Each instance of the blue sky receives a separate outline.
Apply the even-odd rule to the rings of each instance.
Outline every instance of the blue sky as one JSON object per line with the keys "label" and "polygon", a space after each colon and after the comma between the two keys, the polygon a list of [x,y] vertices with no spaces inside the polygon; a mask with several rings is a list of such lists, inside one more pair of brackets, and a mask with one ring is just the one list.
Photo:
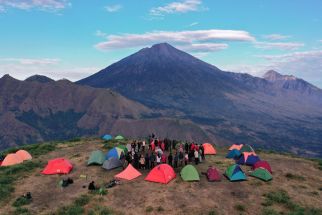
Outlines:
{"label": "blue sky", "polygon": [[246,72],[260,77],[267,69],[275,69],[281,73],[295,75],[322,87],[322,14],[322,2],[318,0],[294,0],[290,1],[270,0],[249,0],[245,1],[229,0],[222,1],[210,0],[170,0],[165,1],[149,0],[121,1],[105,0],[78,1],[66,0],[0,0],[0,75],[8,74],[19,79],[23,79],[34,74],[43,74],[55,79],[66,78],[74,81],[87,76],[136,51],[143,47],[150,46],[155,43],[167,42],[222,69],[237,72]]}

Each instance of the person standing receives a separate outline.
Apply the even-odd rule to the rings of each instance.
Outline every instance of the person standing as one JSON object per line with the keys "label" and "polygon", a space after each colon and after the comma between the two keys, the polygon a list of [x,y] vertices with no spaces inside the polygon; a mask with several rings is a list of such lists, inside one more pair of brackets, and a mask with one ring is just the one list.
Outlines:
{"label": "person standing", "polygon": [[148,151],[145,155],[145,169],[150,169],[150,157]]}
{"label": "person standing", "polygon": [[158,152],[156,159],[157,164],[158,166],[161,162],[161,156]]}
{"label": "person standing", "polygon": [[168,164],[171,166],[173,166],[172,161],[173,161],[173,157],[171,152],[168,157]]}
{"label": "person standing", "polygon": [[198,165],[199,161],[199,154],[197,150],[194,151],[195,165]]}
{"label": "person standing", "polygon": [[178,158],[179,160],[178,154],[179,153],[175,152],[174,159],[174,168],[177,168],[178,164]]}
{"label": "person standing", "polygon": [[150,158],[151,165],[151,169],[155,167],[156,156],[155,156],[154,152],[152,152]]}

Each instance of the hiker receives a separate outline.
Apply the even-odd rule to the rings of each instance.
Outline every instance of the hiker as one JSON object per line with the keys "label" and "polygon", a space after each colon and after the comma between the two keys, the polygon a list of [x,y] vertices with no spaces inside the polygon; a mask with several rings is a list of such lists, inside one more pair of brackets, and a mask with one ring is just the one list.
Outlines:
{"label": "hiker", "polygon": [[188,153],[186,151],[184,157],[185,167],[188,163],[189,159]]}
{"label": "hiker", "polygon": [[179,153],[175,152],[174,159],[174,168],[177,168],[178,164],[178,158],[179,160],[178,154]]}
{"label": "hiker", "polygon": [[88,190],[92,191],[96,190],[95,183],[93,180],[89,185],[88,188]]}
{"label": "hiker", "polygon": [[195,165],[198,165],[199,159],[199,154],[197,150],[194,151]]}
{"label": "hiker", "polygon": [[135,153],[134,156],[134,167],[137,169],[139,169],[139,157],[137,153]]}
{"label": "hiker", "polygon": [[200,145],[202,159],[205,160],[204,148],[202,144],[201,147]]}
{"label": "hiker", "polygon": [[150,169],[150,158],[149,153],[146,153],[145,156],[145,169]]}
{"label": "hiker", "polygon": [[173,161],[173,157],[171,151],[170,154],[168,156],[168,162],[170,166],[173,166],[172,161]]}
{"label": "hiker", "polygon": [[69,176],[67,179],[68,184],[73,184],[74,180],[73,182],[73,178],[72,180]]}
{"label": "hiker", "polygon": [[180,151],[179,154],[179,165],[182,166],[183,166],[183,162],[184,156],[182,151]]}
{"label": "hiker", "polygon": [[161,156],[158,152],[156,159],[157,164],[158,166],[161,162]]}
{"label": "hiker", "polygon": [[165,145],[163,141],[161,143],[161,147],[162,151],[165,151]]}
{"label": "hiker", "polygon": [[28,192],[22,196],[24,198],[28,200],[31,200],[32,199],[31,192]]}
{"label": "hiker", "polygon": [[172,140],[172,149],[174,150],[176,147],[176,141],[174,140]]}
{"label": "hiker", "polygon": [[185,145],[185,152],[188,153],[189,146],[186,140]]}
{"label": "hiker", "polygon": [[152,152],[150,158],[151,165],[151,169],[155,167],[156,156],[155,156],[154,152]]}
{"label": "hiker", "polygon": [[202,161],[202,156],[201,155],[202,151],[199,147],[198,157],[199,155],[199,163],[203,162]]}
{"label": "hiker", "polygon": [[161,161],[163,164],[167,163],[167,158],[164,152],[161,157]]}
{"label": "hiker", "polygon": [[143,140],[142,145],[142,151],[144,152],[145,151],[145,147],[146,143],[145,140]]}
{"label": "hiker", "polygon": [[142,154],[139,161],[140,163],[140,169],[145,169],[145,157],[142,155],[144,154]]}

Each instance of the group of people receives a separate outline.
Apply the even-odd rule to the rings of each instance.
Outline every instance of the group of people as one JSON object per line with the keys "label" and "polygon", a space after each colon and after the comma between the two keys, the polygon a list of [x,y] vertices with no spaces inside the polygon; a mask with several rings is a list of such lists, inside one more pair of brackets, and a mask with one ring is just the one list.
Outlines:
{"label": "group of people", "polygon": [[189,143],[187,142],[183,143],[176,140],[164,139],[157,139],[153,133],[146,140],[140,141],[133,141],[131,144],[131,149],[124,155],[123,153],[120,159],[124,162],[124,168],[131,163],[135,168],[140,169],[151,169],[157,165],[162,163],[166,163],[170,165],[175,168],[179,166],[187,165],[189,163],[193,162],[197,165],[205,159],[204,150],[203,146],[193,142]]}

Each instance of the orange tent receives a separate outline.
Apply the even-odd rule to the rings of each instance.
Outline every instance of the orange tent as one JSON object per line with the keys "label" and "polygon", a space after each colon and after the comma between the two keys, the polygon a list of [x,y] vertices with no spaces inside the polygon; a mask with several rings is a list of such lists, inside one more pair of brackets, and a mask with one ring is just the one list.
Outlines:
{"label": "orange tent", "polygon": [[142,175],[139,171],[138,171],[130,164],[129,164],[126,169],[121,172],[118,174],[114,176],[117,179],[132,180]]}
{"label": "orange tent", "polygon": [[240,150],[243,146],[243,144],[238,144],[240,145],[236,144],[234,144],[228,149],[231,150],[235,149]]}
{"label": "orange tent", "polygon": [[19,164],[23,162],[23,160],[17,155],[13,153],[9,154],[8,154],[3,161],[1,165],[2,166],[9,166]]}
{"label": "orange tent", "polygon": [[207,155],[214,155],[216,154],[216,150],[213,146],[213,145],[209,143],[205,143],[203,144],[204,150],[204,154]]}
{"label": "orange tent", "polygon": [[23,161],[27,160],[31,160],[32,158],[32,157],[29,152],[28,152],[24,150],[18,150],[15,154],[20,157]]}
{"label": "orange tent", "polygon": [[166,164],[160,164],[152,169],[144,180],[154,182],[165,184],[169,183],[170,181],[176,177],[176,175],[173,168],[170,165]]}
{"label": "orange tent", "polygon": [[62,158],[55,158],[57,159],[50,160],[45,168],[41,173],[46,175],[57,174],[67,174],[71,171],[73,167],[69,160]]}

